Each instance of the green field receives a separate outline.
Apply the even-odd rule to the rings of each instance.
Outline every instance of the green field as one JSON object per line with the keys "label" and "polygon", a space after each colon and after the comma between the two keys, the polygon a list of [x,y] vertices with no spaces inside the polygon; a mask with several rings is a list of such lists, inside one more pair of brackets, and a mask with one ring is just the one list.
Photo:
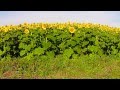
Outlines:
{"label": "green field", "polygon": [[90,59],[89,57],[82,57],[78,59],[66,60],[62,59],[61,57],[57,57],[57,58],[50,60],[32,60],[28,61],[23,59],[5,60],[0,61],[0,78],[3,79],[119,79],[120,77],[120,59],[109,57],[95,58]]}

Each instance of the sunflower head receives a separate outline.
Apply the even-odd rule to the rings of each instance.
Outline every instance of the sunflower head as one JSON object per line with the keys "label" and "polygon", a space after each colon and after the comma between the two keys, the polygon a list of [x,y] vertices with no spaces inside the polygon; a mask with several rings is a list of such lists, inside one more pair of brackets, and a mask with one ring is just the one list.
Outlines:
{"label": "sunflower head", "polygon": [[46,30],[46,28],[45,24],[42,24],[42,29]]}
{"label": "sunflower head", "polygon": [[27,25],[29,23],[25,22],[24,25]]}
{"label": "sunflower head", "polygon": [[58,27],[59,29],[63,29],[63,25],[59,25]]}
{"label": "sunflower head", "polygon": [[4,32],[7,32],[9,30],[6,28],[5,27]]}
{"label": "sunflower head", "polygon": [[75,28],[73,27],[69,27],[69,31],[70,33],[74,33],[75,32]]}
{"label": "sunflower head", "polygon": [[25,34],[28,34],[29,32],[28,28],[27,30],[26,28],[24,31]]}

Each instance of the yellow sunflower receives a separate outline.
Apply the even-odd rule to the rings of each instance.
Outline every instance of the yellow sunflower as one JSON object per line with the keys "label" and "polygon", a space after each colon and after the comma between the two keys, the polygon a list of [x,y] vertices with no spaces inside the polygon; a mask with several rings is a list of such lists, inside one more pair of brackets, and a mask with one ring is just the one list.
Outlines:
{"label": "yellow sunflower", "polygon": [[29,32],[29,30],[27,29],[25,29],[24,33],[28,34]]}
{"label": "yellow sunflower", "polygon": [[5,27],[4,32],[7,32],[9,30],[6,28]]}
{"label": "yellow sunflower", "polygon": [[42,29],[46,30],[46,28],[45,24],[42,24]]}
{"label": "yellow sunflower", "polygon": [[70,33],[74,33],[75,32],[75,28],[73,27],[69,27],[69,29]]}

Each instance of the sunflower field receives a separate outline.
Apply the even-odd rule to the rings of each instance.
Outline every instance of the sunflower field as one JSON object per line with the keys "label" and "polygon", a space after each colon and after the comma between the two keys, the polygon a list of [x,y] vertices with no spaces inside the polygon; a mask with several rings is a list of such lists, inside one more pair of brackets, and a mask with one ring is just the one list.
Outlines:
{"label": "sunflower field", "polygon": [[120,57],[120,28],[115,27],[111,27],[107,25],[96,24],[88,23],[83,23],[68,22],[64,23],[25,23],[17,25],[12,25],[0,26],[0,59],[22,58],[24,58],[30,60],[31,58],[49,59],[55,58],[55,57],[60,55],[61,57],[66,58],[72,59],[75,58],[79,58],[80,56],[87,55],[91,57],[93,57],[96,55],[100,57],[104,55],[108,55],[106,56],[112,55],[118,57]]}

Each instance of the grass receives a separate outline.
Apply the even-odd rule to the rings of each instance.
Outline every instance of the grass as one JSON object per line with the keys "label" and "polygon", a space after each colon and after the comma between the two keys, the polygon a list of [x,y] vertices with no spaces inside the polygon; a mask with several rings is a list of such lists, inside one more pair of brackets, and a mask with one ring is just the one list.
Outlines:
{"label": "grass", "polygon": [[5,60],[1,60],[0,63],[0,78],[3,79],[119,79],[120,77],[120,59],[118,58],[106,57],[90,59],[90,57],[85,57],[86,56],[82,57],[78,58],[80,59],[75,59],[69,60],[63,59],[59,57],[58,57],[54,59],[45,60],[41,60],[37,59],[38,60],[33,59],[29,61],[24,59],[19,59]]}

